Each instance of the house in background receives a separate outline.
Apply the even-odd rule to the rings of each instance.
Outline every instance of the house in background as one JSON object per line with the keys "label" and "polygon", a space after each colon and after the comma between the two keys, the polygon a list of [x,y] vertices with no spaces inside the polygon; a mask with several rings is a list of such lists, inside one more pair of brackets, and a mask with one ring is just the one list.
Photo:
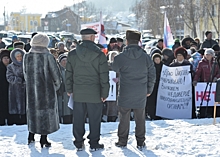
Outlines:
{"label": "house in background", "polygon": [[32,14],[16,12],[12,12],[10,15],[9,21],[7,29],[10,30],[25,32],[34,32],[38,31],[38,27],[42,26],[41,25],[41,21],[40,19],[42,15],[40,14]]}
{"label": "house in background", "polygon": [[41,21],[42,31],[56,32],[63,31],[77,33],[80,31],[80,17],[73,12],[70,8],[67,7],[63,9],[58,11],[52,12],[48,12],[45,17],[46,18],[42,18]]}

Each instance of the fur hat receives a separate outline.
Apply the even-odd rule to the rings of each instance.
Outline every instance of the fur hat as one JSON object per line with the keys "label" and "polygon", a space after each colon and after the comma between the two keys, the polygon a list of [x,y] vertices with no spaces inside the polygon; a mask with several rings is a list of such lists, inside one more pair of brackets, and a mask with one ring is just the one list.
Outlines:
{"label": "fur hat", "polygon": [[204,53],[204,55],[209,54],[213,56],[215,56],[215,52],[214,51],[212,48],[207,48]]}
{"label": "fur hat", "polygon": [[117,40],[115,38],[111,38],[110,41],[110,43],[117,43]]}
{"label": "fur hat", "polygon": [[127,30],[126,33],[126,39],[129,40],[133,40],[140,41],[141,35],[141,33],[139,31],[135,30]]}
{"label": "fur hat", "polygon": [[81,35],[88,35],[93,34],[97,34],[97,33],[94,29],[90,28],[84,28],[86,29],[82,29],[80,32]]}
{"label": "fur hat", "polygon": [[32,46],[46,47],[47,48],[49,44],[49,40],[50,41],[48,36],[43,34],[38,34],[34,36],[30,43],[31,46],[34,47]]}
{"label": "fur hat", "polygon": [[6,57],[10,58],[10,51],[6,49],[1,49],[0,52],[0,59],[1,61],[3,57],[8,56]]}
{"label": "fur hat", "polygon": [[62,44],[64,46],[66,45],[62,42],[59,42],[57,45],[58,50]]}
{"label": "fur hat", "polygon": [[162,59],[162,58],[161,54],[157,53],[154,53],[152,56],[152,60],[154,60],[156,58],[160,58],[161,61]]}
{"label": "fur hat", "polygon": [[188,54],[185,48],[184,47],[180,47],[176,49],[174,53],[175,59],[179,53],[180,54],[183,55],[183,56],[186,60],[187,56],[187,54]]}

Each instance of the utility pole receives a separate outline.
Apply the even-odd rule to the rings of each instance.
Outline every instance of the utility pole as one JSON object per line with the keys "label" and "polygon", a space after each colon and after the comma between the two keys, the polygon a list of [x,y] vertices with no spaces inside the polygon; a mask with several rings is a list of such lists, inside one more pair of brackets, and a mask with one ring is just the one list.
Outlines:
{"label": "utility pole", "polygon": [[4,30],[6,30],[6,18],[5,9],[5,5],[4,8],[4,14],[3,12],[4,20]]}
{"label": "utility pole", "polygon": [[[218,31],[219,33],[220,31],[220,0],[219,0],[218,7]],[[220,38],[220,33],[218,35],[219,40]]]}

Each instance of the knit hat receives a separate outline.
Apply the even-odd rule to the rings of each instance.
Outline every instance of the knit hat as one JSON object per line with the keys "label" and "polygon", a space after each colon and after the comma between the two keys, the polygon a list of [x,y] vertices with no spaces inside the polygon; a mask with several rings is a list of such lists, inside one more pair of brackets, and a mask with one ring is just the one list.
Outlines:
{"label": "knit hat", "polygon": [[139,31],[135,30],[127,30],[126,33],[126,39],[129,40],[133,40],[140,41],[141,35],[141,33]]}
{"label": "knit hat", "polygon": [[213,49],[211,48],[207,48],[204,53],[204,55],[211,54],[209,55],[215,56],[215,53]]}
{"label": "knit hat", "polygon": [[34,36],[30,43],[31,46],[33,46],[46,47],[47,48],[49,44],[49,40],[50,41],[48,36],[43,34],[38,34]]}
{"label": "knit hat", "polygon": [[207,34],[213,33],[211,31],[206,31],[205,33],[206,37],[209,35]]}
{"label": "knit hat", "polygon": [[219,45],[216,44],[212,46],[212,49],[215,51],[220,51],[220,49]]}
{"label": "knit hat", "polygon": [[180,43],[180,41],[177,37],[174,42],[176,43]]}
{"label": "knit hat", "polygon": [[117,40],[115,38],[111,38],[110,41],[110,43],[117,43]]}
{"label": "knit hat", "polygon": [[156,48],[155,48],[151,50],[150,54],[151,58],[155,53],[162,55],[162,53],[160,49]]}
{"label": "knit hat", "polygon": [[1,49],[0,52],[0,59],[1,61],[3,57],[8,56],[6,57],[10,58],[10,51],[6,49]]}
{"label": "knit hat", "polygon": [[59,42],[57,45],[58,50],[59,49],[61,45],[65,46],[63,42]]}
{"label": "knit hat", "polygon": [[16,48],[18,46],[24,46],[25,44],[25,43],[21,41],[18,41],[13,43],[13,47]]}
{"label": "knit hat", "polygon": [[158,42],[163,42],[163,39],[159,39]]}
{"label": "knit hat", "polygon": [[15,34],[13,37],[12,35],[12,41],[17,40],[18,40],[18,38]]}
{"label": "knit hat", "polygon": [[62,54],[58,56],[58,61],[59,63],[63,60],[61,59],[67,58],[67,55],[66,54]]}
{"label": "knit hat", "polygon": [[162,55],[165,55],[169,57],[173,56],[173,51],[172,50],[168,48],[164,48],[162,51]]}
{"label": "knit hat", "polygon": [[188,54],[185,48],[184,47],[180,47],[176,49],[174,53],[175,59],[179,53],[180,54],[183,55],[183,56],[186,60],[187,56],[187,54]]}
{"label": "knit hat", "polygon": [[152,60],[154,60],[156,58],[160,58],[161,61],[162,59],[162,58],[161,54],[157,53],[154,53],[152,56]]}

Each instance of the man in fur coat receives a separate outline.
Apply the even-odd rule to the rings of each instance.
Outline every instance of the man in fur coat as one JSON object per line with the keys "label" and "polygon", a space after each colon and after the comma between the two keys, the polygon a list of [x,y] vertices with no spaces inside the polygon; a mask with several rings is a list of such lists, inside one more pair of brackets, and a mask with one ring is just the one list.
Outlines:
{"label": "man in fur coat", "polygon": [[49,43],[49,39],[46,35],[40,34],[36,34],[33,38],[30,43],[31,47],[30,51],[24,56],[24,61],[23,65],[24,75],[26,81],[27,105],[27,120],[28,128],[29,132],[42,135],[40,142],[42,148],[45,144],[46,147],[50,146],[50,144],[47,140],[47,135],[56,131],[59,129],[59,123],[58,104],[56,92],[60,87],[61,81],[60,73],[56,62],[54,57],[49,51],[47,47]]}

